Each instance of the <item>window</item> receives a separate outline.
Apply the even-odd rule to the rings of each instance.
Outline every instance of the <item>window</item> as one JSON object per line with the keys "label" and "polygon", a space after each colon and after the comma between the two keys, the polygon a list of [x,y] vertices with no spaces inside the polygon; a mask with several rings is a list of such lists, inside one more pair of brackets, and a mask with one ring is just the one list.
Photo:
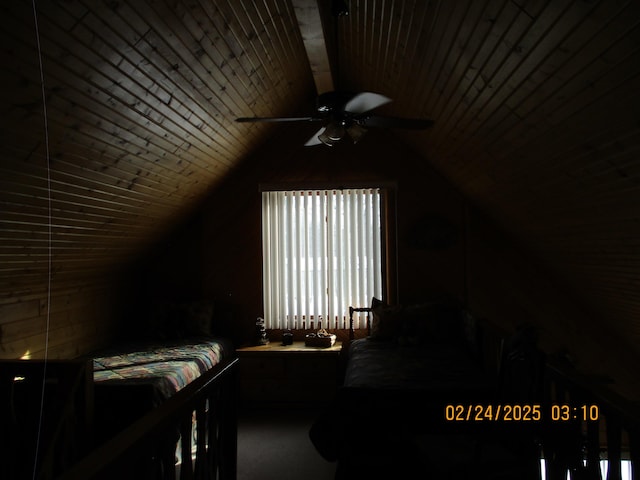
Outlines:
{"label": "window", "polygon": [[[263,287],[265,323],[267,328],[348,328],[348,306],[369,306],[372,296],[382,296],[382,261],[381,194],[378,188],[360,189],[288,191],[267,191],[262,193]],[[365,327],[356,319],[356,328]]]}

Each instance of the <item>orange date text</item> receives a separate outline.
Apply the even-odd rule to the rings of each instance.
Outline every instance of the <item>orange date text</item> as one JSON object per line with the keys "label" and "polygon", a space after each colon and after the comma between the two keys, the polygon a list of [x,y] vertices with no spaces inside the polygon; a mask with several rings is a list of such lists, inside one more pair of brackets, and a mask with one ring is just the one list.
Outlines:
{"label": "orange date text", "polygon": [[446,421],[466,422],[492,421],[497,422],[502,421],[507,422],[516,421],[514,422],[538,421],[542,420],[542,406],[535,404],[519,404],[491,405],[469,404],[465,405],[459,404],[455,405],[449,404],[445,406],[444,413]]}

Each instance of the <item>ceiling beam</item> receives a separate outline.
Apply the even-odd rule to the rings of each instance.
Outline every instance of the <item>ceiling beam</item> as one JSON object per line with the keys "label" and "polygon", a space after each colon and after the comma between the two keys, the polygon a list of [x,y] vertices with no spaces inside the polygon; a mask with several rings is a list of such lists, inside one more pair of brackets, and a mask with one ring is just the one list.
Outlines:
{"label": "ceiling beam", "polygon": [[334,81],[329,60],[327,44],[323,29],[321,14],[318,5],[317,0],[292,0],[292,2],[306,51],[318,94],[334,90]]}

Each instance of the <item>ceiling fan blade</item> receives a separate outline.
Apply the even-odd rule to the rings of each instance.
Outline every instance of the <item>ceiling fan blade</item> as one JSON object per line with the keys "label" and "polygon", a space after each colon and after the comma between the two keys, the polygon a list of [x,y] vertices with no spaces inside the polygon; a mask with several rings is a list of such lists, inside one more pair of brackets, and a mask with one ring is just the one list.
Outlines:
{"label": "ceiling fan blade", "polygon": [[430,127],[434,124],[433,120],[427,119],[404,118],[398,117],[374,116],[364,116],[356,120],[359,125],[367,127],[395,128],[412,129],[425,129]]}
{"label": "ceiling fan blade", "polygon": [[305,146],[311,146],[318,145],[322,143],[319,137],[324,131],[326,127],[321,127],[305,144]]}
{"label": "ceiling fan blade", "polygon": [[307,121],[309,122],[325,120],[325,119],[317,117],[239,117],[241,118],[236,118],[236,122],[244,123],[253,122],[302,122]]}
{"label": "ceiling fan blade", "polygon": [[392,101],[390,98],[376,93],[368,92],[364,92],[355,95],[344,105],[344,111],[345,111],[357,114],[366,112],[372,110]]}

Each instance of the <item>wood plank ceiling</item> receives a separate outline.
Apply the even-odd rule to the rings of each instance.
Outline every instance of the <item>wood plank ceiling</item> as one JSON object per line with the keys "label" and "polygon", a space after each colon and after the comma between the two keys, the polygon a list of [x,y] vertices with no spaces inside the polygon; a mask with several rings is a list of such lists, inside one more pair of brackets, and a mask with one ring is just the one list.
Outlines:
{"label": "wood plank ceiling", "polygon": [[[48,267],[49,186],[51,194],[51,241],[56,282],[105,270],[146,246],[264,141],[276,125],[235,124],[236,116],[296,114],[308,107],[316,90],[296,12],[309,3],[284,0],[142,0],[138,1],[36,0],[36,18],[30,1],[2,3],[1,204],[0,295],[7,299],[43,280]],[[640,343],[640,3],[632,0],[457,0],[350,0],[349,15],[325,26],[334,85],[341,89],[378,92],[395,99],[383,113],[433,118],[437,124],[429,132],[397,133],[468,196],[576,290],[611,327],[636,345]],[[47,131],[43,115],[40,57],[42,61]],[[327,1],[320,10],[326,21]]]}
{"label": "wood plank ceiling", "polygon": [[[99,271],[149,243],[169,223],[194,204],[264,137],[264,131],[245,128],[234,122],[235,116],[252,112],[259,114],[288,113],[314,88],[293,9],[286,1],[252,4],[249,9],[237,2],[67,2],[41,1],[37,3],[38,39],[30,2],[3,3],[2,94],[2,117],[3,155],[0,174],[2,186],[2,293],[12,295],[17,288],[33,286],[34,278],[42,279],[47,267],[48,241],[48,174],[51,184],[52,235],[56,281],[65,276],[82,276],[88,270]],[[48,132],[44,131],[43,110],[37,42],[41,45]]]}

